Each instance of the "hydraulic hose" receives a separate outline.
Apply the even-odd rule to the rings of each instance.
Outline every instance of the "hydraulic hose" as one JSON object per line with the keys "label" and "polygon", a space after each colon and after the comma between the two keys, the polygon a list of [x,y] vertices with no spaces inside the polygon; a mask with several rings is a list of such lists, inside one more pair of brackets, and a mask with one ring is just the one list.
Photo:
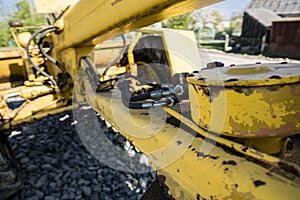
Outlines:
{"label": "hydraulic hose", "polygon": [[46,77],[52,82],[54,86],[58,86],[56,81],[48,74],[44,71],[39,68],[39,67],[35,65],[30,56],[30,52],[29,50],[31,42],[35,39],[37,35],[46,31],[53,29],[57,29],[57,26],[50,26],[39,30],[32,35],[28,42],[26,46],[26,52],[28,59],[29,62],[31,66],[39,72]]}
{"label": "hydraulic hose", "polygon": [[[151,94],[151,93],[141,95],[137,95],[140,97],[135,97],[137,98],[132,100],[132,99],[131,95],[130,90],[129,91],[130,86],[128,81],[119,81],[117,85],[119,88],[121,92],[122,103],[127,107],[131,109],[147,109],[153,107],[157,107],[173,105],[178,102],[178,100],[176,96],[174,95],[169,96],[169,97],[162,101],[156,101],[138,102],[134,102],[133,100],[138,100],[138,99],[142,100],[151,99]],[[150,98],[146,98],[146,97],[150,97]]]}
{"label": "hydraulic hose", "polygon": [[55,65],[61,70],[63,75],[62,78],[62,82],[58,85],[62,86],[66,84],[67,80],[66,72],[64,68],[63,64],[62,64],[58,61],[56,60],[45,52],[43,48],[43,41],[45,37],[47,34],[56,30],[58,29],[56,28],[52,28],[54,29],[51,29],[44,31],[38,40],[38,47],[43,56],[46,58]]}

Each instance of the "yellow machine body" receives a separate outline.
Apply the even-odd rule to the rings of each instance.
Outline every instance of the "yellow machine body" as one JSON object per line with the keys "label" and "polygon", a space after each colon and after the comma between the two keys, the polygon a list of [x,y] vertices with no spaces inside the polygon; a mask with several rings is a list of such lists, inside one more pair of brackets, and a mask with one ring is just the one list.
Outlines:
{"label": "yellow machine body", "polygon": [[237,66],[209,69],[206,69],[192,75],[188,78],[190,99],[191,103],[191,111],[193,120],[204,128],[216,133],[228,136],[244,138],[285,137],[300,133],[300,93],[300,73],[299,66],[294,64],[258,64],[254,65]]}

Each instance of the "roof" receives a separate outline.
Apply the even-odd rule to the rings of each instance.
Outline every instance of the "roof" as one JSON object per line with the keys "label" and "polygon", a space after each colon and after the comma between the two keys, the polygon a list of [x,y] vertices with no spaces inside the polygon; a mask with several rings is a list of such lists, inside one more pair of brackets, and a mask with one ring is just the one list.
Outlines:
{"label": "roof", "polygon": [[247,9],[245,12],[251,16],[251,17],[255,19],[260,23],[266,27],[268,27],[272,25],[272,21],[275,21],[280,19],[282,18],[275,13],[270,10],[262,8],[260,9]]}
{"label": "roof", "polygon": [[292,17],[290,18],[283,18],[276,20],[273,21],[275,22],[300,22],[300,17]]}
{"label": "roof", "polygon": [[263,8],[268,9],[274,12],[279,15],[286,16],[300,16],[300,1],[298,0],[251,0],[253,1],[249,4],[248,9],[252,9]]}

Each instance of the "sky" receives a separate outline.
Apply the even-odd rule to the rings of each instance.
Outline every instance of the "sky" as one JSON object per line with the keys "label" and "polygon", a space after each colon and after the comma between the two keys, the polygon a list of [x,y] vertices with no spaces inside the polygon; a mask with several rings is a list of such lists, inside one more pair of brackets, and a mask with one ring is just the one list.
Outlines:
{"label": "sky", "polygon": [[[225,1],[218,3],[215,4],[210,7],[213,7],[218,9],[222,12],[226,19],[230,19],[233,13],[242,13],[251,0],[225,0]],[[18,2],[20,0],[0,0],[0,4],[1,8],[3,5],[5,9],[13,9],[14,5],[14,3]],[[29,0],[27,1],[33,2],[33,0]]]}
{"label": "sky", "polygon": [[238,13],[243,13],[243,12],[247,6],[250,2],[252,0],[227,0],[220,2],[213,5],[211,7],[219,9],[223,14],[228,21],[232,16],[233,14]]}

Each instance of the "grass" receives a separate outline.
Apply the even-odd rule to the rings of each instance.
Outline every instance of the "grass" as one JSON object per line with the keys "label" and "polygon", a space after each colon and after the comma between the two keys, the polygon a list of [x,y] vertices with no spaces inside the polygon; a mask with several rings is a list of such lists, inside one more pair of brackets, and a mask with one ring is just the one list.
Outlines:
{"label": "grass", "polygon": [[199,40],[199,45],[201,48],[210,49],[215,49],[223,51],[225,51],[224,45],[225,47],[225,41],[219,40],[201,40],[200,42]]}

